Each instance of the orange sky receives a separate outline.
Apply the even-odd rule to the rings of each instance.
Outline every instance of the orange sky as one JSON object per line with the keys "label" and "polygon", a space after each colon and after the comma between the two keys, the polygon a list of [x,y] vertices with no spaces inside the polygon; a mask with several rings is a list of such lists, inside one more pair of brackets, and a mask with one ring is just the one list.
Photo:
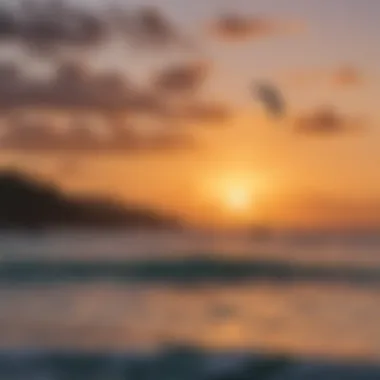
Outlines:
{"label": "orange sky", "polygon": [[[376,35],[379,30],[377,19],[371,17],[380,9],[373,1],[346,2],[294,1],[289,3],[258,1],[255,9],[242,0],[227,8],[246,16],[266,15],[263,23],[251,22],[241,30],[242,41],[231,40],[208,32],[210,24],[219,17],[223,9],[214,2],[194,2],[192,8],[182,0],[171,3],[159,0],[155,4],[174,19],[181,28],[195,38],[200,49],[195,53],[150,51],[146,54],[138,51],[130,55],[116,37],[109,46],[97,49],[95,53],[88,54],[81,51],[76,58],[86,65],[124,74],[145,84],[151,76],[152,67],[161,68],[170,62],[206,62],[209,79],[203,87],[201,97],[212,102],[222,102],[233,111],[232,118],[222,122],[189,122],[176,126],[176,131],[189,133],[196,140],[197,148],[192,150],[130,153],[123,155],[89,153],[76,158],[71,153],[68,160],[53,151],[49,154],[9,151],[2,159],[5,165],[12,165],[52,180],[69,191],[102,193],[176,212],[198,222],[216,221],[229,224],[260,222],[284,225],[371,225],[380,223],[380,177],[378,173],[380,133],[378,128],[379,112],[375,99],[380,95],[379,50]],[[347,128],[354,124],[359,128],[349,133],[337,133],[327,136],[295,133],[294,126],[300,116],[312,118],[326,105],[339,111],[338,127]],[[289,111],[287,117],[274,122],[250,92],[250,83],[266,78],[277,85],[285,96]],[[18,66],[28,59],[27,73],[34,71],[45,76],[51,61],[16,52],[13,56]],[[56,114],[55,104],[49,106],[54,118]],[[8,49],[4,57],[13,57]],[[77,111],[69,110],[69,116]]]}
{"label": "orange sky", "polygon": [[[229,126],[220,128],[213,126],[198,135],[202,143],[197,151],[158,154],[154,153],[120,157],[86,157],[74,162],[77,168],[64,173],[55,167],[62,159],[55,160],[38,157],[12,157],[10,162],[15,162],[40,176],[50,178],[68,191],[83,192],[96,192],[113,196],[132,202],[147,204],[182,215],[195,222],[233,225],[245,225],[249,223],[267,223],[282,226],[304,226],[308,225],[327,226],[377,224],[380,220],[378,216],[377,193],[380,183],[371,179],[371,171],[360,173],[360,167],[364,162],[364,154],[354,177],[352,172],[355,161],[352,156],[358,140],[358,136],[345,136],[331,141],[303,140],[289,134],[286,124],[274,126],[264,114],[248,111],[246,116],[237,116]],[[335,207],[320,201],[318,196],[324,196],[333,203],[341,199],[343,204]],[[367,168],[376,169],[368,154]],[[241,205],[233,197],[242,198]],[[359,175],[363,178],[363,182],[358,181]],[[370,207],[373,198],[374,208]]]}

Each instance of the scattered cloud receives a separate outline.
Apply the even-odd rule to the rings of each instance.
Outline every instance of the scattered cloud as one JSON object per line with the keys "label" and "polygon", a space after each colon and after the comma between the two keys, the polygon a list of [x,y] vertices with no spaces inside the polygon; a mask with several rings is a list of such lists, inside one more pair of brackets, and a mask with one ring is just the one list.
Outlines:
{"label": "scattered cloud", "polygon": [[[150,150],[194,149],[196,145],[193,137],[187,134],[185,126],[199,122],[217,123],[227,118],[229,113],[226,107],[217,104],[199,100],[193,97],[178,103],[152,88],[141,89],[124,77],[114,73],[102,73],[90,71],[84,64],[66,63],[50,78],[40,79],[30,78],[12,64],[5,64],[0,67],[0,114],[2,118],[1,143],[2,149],[36,152],[71,151],[80,152],[132,152]],[[200,66],[195,69],[190,63],[184,70],[184,78],[182,83],[180,76],[173,75],[174,88],[178,84],[178,90],[185,90],[199,86],[197,77]],[[155,127],[150,129],[148,120],[154,121]],[[190,78],[186,78],[187,71]]]}
{"label": "scattered cloud", "polygon": [[71,6],[66,3],[57,0],[44,2],[29,1],[21,2],[19,7],[11,8],[2,2],[0,10],[0,39],[3,41],[20,43],[34,49],[49,49],[68,46],[92,46],[102,41],[106,34],[106,24],[103,20],[88,12]]}
{"label": "scattered cloud", "polygon": [[86,123],[80,119],[76,119],[72,124],[64,133],[59,133],[53,128],[49,122],[44,122],[35,123],[18,121],[13,123],[3,134],[0,140],[0,146],[2,150],[20,151],[28,153],[74,153],[78,154],[99,153],[113,153],[122,154],[146,151],[170,151],[180,149],[194,149],[196,146],[195,142],[190,135],[183,133],[165,133],[149,136],[142,137],[135,133],[130,128],[108,128],[108,126],[102,129],[97,128],[91,123]]}
{"label": "scattered cloud", "polygon": [[4,111],[22,108],[35,108],[77,110],[84,110],[95,109],[101,112],[121,111],[126,112],[158,112],[160,107],[158,100],[128,83],[124,77],[111,73],[101,73],[95,74],[91,72],[83,65],[76,63],[67,63],[61,65],[55,76],[48,80],[37,80],[24,76],[22,72],[11,65],[0,66],[0,109]]}
{"label": "scattered cloud", "polygon": [[125,17],[120,19],[119,26],[124,32],[124,36],[136,46],[139,47],[191,47],[191,45],[187,38],[183,36],[180,27],[176,26],[175,23],[170,20],[160,11],[156,8],[152,7],[145,7],[133,13],[131,11],[130,14]]}
{"label": "scattered cloud", "polygon": [[184,106],[177,109],[177,117],[189,122],[210,123],[222,123],[228,120],[232,117],[233,113],[226,105],[214,102],[198,102],[196,103],[188,104]]}
{"label": "scattered cloud", "polygon": [[334,134],[338,134],[357,131],[362,129],[363,124],[360,120],[346,116],[337,112],[333,107],[322,107],[308,114],[301,116],[296,120],[295,127],[295,132],[302,134],[320,134],[325,135]]}
{"label": "scattered cloud", "polygon": [[157,92],[157,88],[178,91],[194,90],[201,87],[205,70],[204,66],[191,64],[168,71],[164,75],[160,74],[154,88],[142,89],[121,75],[112,72],[98,73],[92,72],[84,65],[76,63],[66,63],[61,66],[54,76],[47,80],[36,80],[25,76],[21,70],[11,64],[0,65],[0,109],[4,114],[21,109],[36,109],[72,112],[81,111],[92,111],[109,116],[121,114],[142,114],[165,118],[175,117],[179,114],[184,117],[197,114],[199,119],[203,114],[206,119],[214,118],[210,115],[222,115],[222,106],[214,104],[195,104],[186,102],[181,105]]}
{"label": "scattered cloud", "polygon": [[301,30],[301,26],[294,23],[279,21],[264,17],[249,17],[236,14],[229,14],[220,17],[211,24],[211,31],[213,35],[226,41],[244,41],[249,39],[260,38],[277,35],[292,33]]}
{"label": "scattered cloud", "polygon": [[306,69],[299,69],[291,73],[284,74],[284,80],[290,84],[299,87],[305,87],[314,86],[322,84],[326,84],[340,88],[350,88],[360,86],[364,81],[364,75],[359,69],[351,65],[344,65],[331,69],[318,69],[314,68],[305,70]]}
{"label": "scattered cloud", "polygon": [[364,78],[363,77],[362,73],[356,68],[352,66],[343,66],[341,67],[336,69],[334,73],[333,74],[333,78],[332,78],[336,85],[343,87],[347,87],[356,86],[362,84]]}
{"label": "scattered cloud", "polygon": [[78,6],[63,0],[53,0],[49,1],[25,1],[16,6],[12,6],[8,3],[0,3],[0,42],[9,42],[19,44],[35,51],[46,51],[50,52],[66,48],[78,47],[82,49],[97,47],[110,38],[117,36],[122,38],[136,48],[169,47],[182,47],[189,48],[191,45],[180,31],[180,27],[176,26],[164,13],[157,8],[152,7],[148,8],[129,9],[125,7],[118,9],[104,9],[100,12]]}
{"label": "scattered cloud", "polygon": [[166,69],[159,73],[153,80],[153,84],[156,89],[160,91],[175,93],[193,93],[200,89],[206,79],[208,73],[210,68],[208,64],[204,62],[196,62],[194,63],[187,63],[174,66]]}
{"label": "scattered cloud", "polygon": [[270,114],[275,117],[281,117],[285,115],[287,110],[287,105],[284,97],[280,89],[277,85],[271,83],[265,82],[257,83],[254,88],[255,94],[258,98],[265,106]]}

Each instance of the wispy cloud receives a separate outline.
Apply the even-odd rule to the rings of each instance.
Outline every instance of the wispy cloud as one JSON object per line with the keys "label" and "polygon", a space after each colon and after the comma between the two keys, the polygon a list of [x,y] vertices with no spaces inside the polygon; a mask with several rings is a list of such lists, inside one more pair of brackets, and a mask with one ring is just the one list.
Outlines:
{"label": "wispy cloud", "polygon": [[360,71],[360,70],[352,66],[340,66],[342,67],[336,69],[332,76],[332,81],[337,85],[342,86],[340,87],[356,86],[362,84],[364,80],[364,76]]}
{"label": "wispy cloud", "polygon": [[100,42],[106,35],[107,31],[105,21],[86,11],[71,7],[66,3],[59,1],[39,2],[29,1],[20,3],[18,7],[12,7],[3,2],[0,7],[0,39],[3,41],[20,43],[34,49],[48,49],[69,46],[81,46],[79,47],[92,46]]}
{"label": "wispy cloud", "polygon": [[195,62],[191,63],[186,63],[169,67],[156,75],[153,81],[154,86],[157,90],[172,93],[187,93],[191,92],[193,93],[200,89],[206,79],[210,69],[209,63],[204,62]]}
{"label": "wispy cloud", "polygon": [[0,146],[2,150],[21,151],[25,153],[74,153],[78,154],[99,153],[110,153],[125,154],[138,152],[161,151],[166,151],[196,149],[196,144],[193,138],[187,133],[183,131],[174,133],[168,130],[164,133],[147,136],[142,136],[128,128],[121,126],[118,128],[110,127],[107,123],[103,129],[98,128],[92,123],[79,118],[73,120],[70,126],[63,131],[59,131],[53,127],[51,123],[47,121],[43,122],[42,120],[37,123],[32,123],[30,119],[26,122],[21,120],[13,121],[12,125],[7,129],[0,140]]}
{"label": "wispy cloud", "polygon": [[129,83],[122,76],[110,73],[96,74],[89,72],[86,66],[76,63],[62,64],[54,77],[49,80],[37,80],[24,76],[22,72],[11,65],[5,65],[0,68],[0,109],[7,111],[12,109],[29,108],[62,109],[69,111],[95,109],[100,112],[121,111],[125,112],[129,111],[156,112],[160,107],[157,100],[151,95],[145,93]]}
{"label": "wispy cloud", "polygon": [[198,101],[200,102],[194,102],[177,108],[175,112],[178,118],[185,120],[189,122],[211,123],[215,123],[219,124],[227,121],[233,116],[233,112],[230,108],[225,105],[220,103],[214,102]]}
{"label": "wispy cloud", "polygon": [[179,26],[177,25],[159,10],[153,7],[145,7],[134,12],[125,13],[124,19],[122,18],[116,18],[116,27],[124,32],[124,37],[131,42],[137,47],[183,47],[190,48],[192,45]]}
{"label": "wispy cloud", "polygon": [[307,114],[301,116],[296,119],[295,126],[295,131],[300,134],[311,135],[329,135],[347,133],[364,130],[364,121],[356,118],[341,114],[332,107],[321,107]]}
{"label": "wispy cloud", "polygon": [[275,20],[268,17],[251,16],[244,16],[236,14],[228,14],[222,16],[211,23],[210,31],[215,36],[226,41],[244,41],[250,39],[267,37],[297,32],[303,30],[303,26],[300,24],[278,20]]}
{"label": "wispy cloud", "polygon": [[[4,114],[16,109],[44,109],[61,110],[69,112],[93,110],[101,114],[110,114],[117,113],[134,114],[138,113],[169,117],[181,113],[185,118],[187,112],[183,112],[183,109],[194,110],[189,113],[197,113],[199,118],[201,114],[209,114],[211,108],[213,113],[219,113],[222,106],[200,100],[195,106],[193,99],[190,103],[186,102],[182,105],[170,102],[170,98],[157,91],[157,87],[161,90],[186,91],[200,88],[203,82],[204,72],[203,66],[185,65],[157,75],[153,87],[142,88],[123,76],[112,72],[105,72],[101,73],[90,71],[84,64],[69,62],[61,65],[55,76],[47,80],[38,80],[25,76],[23,71],[12,64],[3,64],[0,68],[0,109]],[[209,120],[209,115],[205,116]]]}
{"label": "wispy cloud", "polygon": [[[0,109],[3,122],[1,145],[2,149],[36,152],[69,151],[98,152],[130,152],[150,150],[169,150],[181,148],[194,149],[196,145],[194,138],[187,133],[185,126],[198,122],[218,123],[228,117],[227,107],[222,105],[195,97],[185,98],[183,102],[178,103],[155,88],[147,86],[143,89],[119,74],[93,72],[84,65],[76,63],[66,63],[60,67],[55,76],[48,79],[34,79],[27,76],[13,64],[4,64],[0,69]],[[198,79],[194,79],[191,64],[184,66],[184,80],[173,75],[174,86],[185,89],[200,86]],[[154,133],[142,133],[146,128],[144,118],[154,120],[157,127]],[[57,114],[65,116],[66,121],[58,120]],[[186,78],[187,70],[190,78]]]}
{"label": "wispy cloud", "polygon": [[23,2],[11,7],[8,3],[0,3],[0,42],[15,43],[26,47],[34,51],[47,51],[52,52],[70,47],[93,48],[113,37],[117,36],[123,39],[135,48],[172,47],[181,47],[189,48],[191,45],[178,26],[173,22],[161,11],[155,7],[147,8],[131,9],[124,7],[97,12],[88,8],[77,6],[61,0],[53,0],[44,2],[30,1]]}
{"label": "wispy cloud", "polygon": [[309,87],[324,84],[344,89],[356,87],[364,83],[365,77],[359,68],[352,65],[342,65],[337,67],[329,69],[323,68],[316,68],[304,69],[300,68],[289,73],[283,75],[283,80],[293,86],[302,87]]}

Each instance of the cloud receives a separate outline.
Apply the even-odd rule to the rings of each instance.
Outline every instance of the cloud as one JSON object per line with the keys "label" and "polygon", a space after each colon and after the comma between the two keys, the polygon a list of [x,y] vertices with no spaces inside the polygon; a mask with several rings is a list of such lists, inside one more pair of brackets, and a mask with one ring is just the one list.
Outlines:
{"label": "cloud", "polygon": [[363,76],[361,72],[356,68],[352,66],[343,66],[336,69],[332,76],[332,79],[335,84],[342,87],[347,87],[356,86],[362,84],[363,80]]}
{"label": "cloud", "polygon": [[364,75],[359,69],[351,65],[344,65],[329,69],[317,69],[315,68],[306,70],[304,69],[298,69],[297,71],[290,73],[284,75],[285,81],[292,85],[301,86],[314,86],[322,84],[326,84],[340,88],[350,88],[360,86],[364,81]]}
{"label": "cloud", "polygon": [[148,8],[132,9],[123,8],[111,10],[104,9],[101,13],[71,4],[67,1],[62,0],[38,1],[31,0],[23,2],[17,7],[11,7],[5,3],[0,3],[0,42],[10,42],[22,45],[33,51],[53,52],[66,48],[92,48],[97,47],[111,38],[117,36],[122,38],[132,46],[136,48],[171,47],[183,47],[188,48],[192,46],[182,34],[179,27],[171,21],[157,8],[152,7]]}
{"label": "cloud", "polygon": [[[27,152],[79,151],[88,152],[130,152],[152,150],[195,149],[196,144],[192,136],[188,135],[184,127],[191,123],[205,122],[210,123],[218,123],[226,120],[232,112],[221,104],[199,100],[193,97],[179,103],[158,93],[153,88],[141,89],[122,76],[111,72],[102,73],[90,71],[85,65],[74,63],[65,63],[51,78],[35,79],[28,77],[13,64],[0,65],[0,114],[3,120],[3,128],[1,132],[1,146],[3,150],[21,150]],[[179,89],[200,86],[194,78],[183,82],[177,77]],[[154,129],[150,128],[147,119],[155,123]]]}
{"label": "cloud", "polygon": [[266,82],[262,82],[256,84],[254,88],[255,94],[259,101],[263,103],[270,115],[277,117],[281,117],[285,115],[287,110],[287,105],[284,97],[280,89],[277,85],[270,83]]}
{"label": "cloud", "polygon": [[220,103],[212,102],[203,102],[199,101],[191,104],[186,104],[185,106],[177,108],[176,113],[177,117],[184,120],[189,122],[210,123],[222,123],[227,121],[232,117],[233,113],[226,105]]}
{"label": "cloud", "polygon": [[0,68],[0,111],[6,114],[22,109],[34,109],[70,112],[82,112],[93,111],[111,117],[115,114],[130,115],[142,114],[164,120],[172,118],[181,118],[189,120],[196,119],[218,120],[227,114],[226,107],[213,103],[209,103],[202,101],[187,101],[183,104],[177,104],[174,99],[166,98],[161,91],[157,92],[157,86],[162,90],[185,91],[196,90],[202,85],[205,67],[191,64],[168,70],[165,74],[157,76],[156,88],[142,89],[122,76],[115,73],[93,73],[84,65],[76,63],[62,64],[54,76],[48,80],[37,80],[27,77],[12,64],[3,64]]}
{"label": "cloud", "polygon": [[103,20],[88,12],[71,6],[58,0],[44,2],[28,1],[22,2],[20,7],[11,9],[6,4],[2,4],[0,10],[0,39],[4,41],[20,43],[34,49],[50,49],[58,47],[73,46],[85,47],[86,46],[92,46],[101,42],[107,33],[106,24]]}
{"label": "cloud", "polygon": [[203,62],[197,62],[193,63],[189,63],[173,66],[162,71],[153,79],[153,86],[159,91],[175,93],[184,93],[194,92],[200,89],[204,82],[209,71],[209,67],[207,63]]}
{"label": "cloud", "polygon": [[4,151],[8,150],[13,151],[21,151],[25,153],[78,153],[82,154],[95,153],[113,153],[122,154],[146,151],[170,151],[180,149],[194,149],[196,145],[192,137],[184,133],[165,133],[142,137],[134,132],[129,128],[113,127],[106,125],[103,129],[95,128],[93,124],[77,118],[68,129],[63,133],[51,127],[51,123],[47,120],[34,123],[30,121],[20,120],[14,121],[4,132],[0,140],[0,148]]}
{"label": "cloud", "polygon": [[213,22],[210,29],[213,35],[226,41],[243,41],[254,38],[261,38],[269,36],[280,35],[285,33],[294,32],[300,29],[299,25],[274,20],[264,17],[248,17],[235,14],[229,14],[221,17]]}
{"label": "cloud", "polygon": [[191,45],[187,39],[182,34],[179,27],[177,26],[162,13],[159,9],[152,7],[145,7],[141,9],[131,13],[122,19],[122,18],[119,19],[119,25],[124,32],[124,36],[137,47],[190,47]]}
{"label": "cloud", "polygon": [[30,108],[63,109],[69,111],[95,109],[102,113],[111,112],[158,112],[160,108],[159,101],[152,95],[145,93],[129,83],[122,77],[116,74],[109,73],[97,74],[92,73],[83,65],[75,63],[67,63],[61,65],[55,76],[49,80],[34,80],[24,76],[22,72],[11,65],[3,65],[0,69],[0,109],[4,111],[22,108]]}
{"label": "cloud", "polygon": [[341,114],[331,107],[322,107],[308,114],[303,115],[296,119],[295,126],[295,131],[300,134],[309,134],[322,135],[339,134],[357,131],[362,129],[362,122],[358,120]]}

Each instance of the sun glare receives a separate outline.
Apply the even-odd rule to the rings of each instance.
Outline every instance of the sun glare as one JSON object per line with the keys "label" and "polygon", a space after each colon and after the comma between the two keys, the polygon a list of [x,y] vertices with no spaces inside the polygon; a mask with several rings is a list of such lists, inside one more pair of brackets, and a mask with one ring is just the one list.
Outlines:
{"label": "sun glare", "polygon": [[199,195],[203,205],[201,209],[203,220],[209,220],[216,224],[225,225],[249,224],[253,221],[261,218],[261,202],[265,200],[266,189],[264,179],[260,176],[256,174],[234,171],[221,170],[219,173],[214,173],[209,175],[205,174],[202,190]]}
{"label": "sun glare", "polygon": [[253,195],[251,190],[242,186],[236,185],[232,185],[223,190],[225,191],[221,194],[222,198],[222,202],[224,203],[225,207],[231,210],[236,212],[247,211],[250,207],[252,203],[252,197]]}

